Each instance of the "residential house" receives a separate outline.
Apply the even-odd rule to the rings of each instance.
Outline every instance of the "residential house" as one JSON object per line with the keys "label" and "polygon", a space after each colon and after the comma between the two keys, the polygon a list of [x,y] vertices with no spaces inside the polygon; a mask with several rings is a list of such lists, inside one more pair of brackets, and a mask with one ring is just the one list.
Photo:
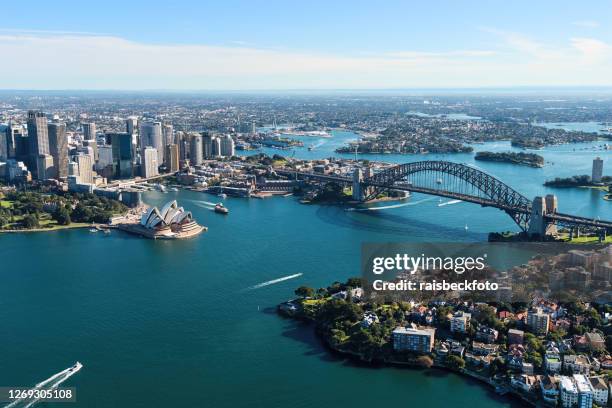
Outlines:
{"label": "residential house", "polygon": [[541,377],[540,384],[540,388],[543,399],[548,403],[556,405],[559,398],[559,378],[555,376],[546,375]]}
{"label": "residential house", "polygon": [[591,367],[590,361],[588,357],[584,355],[563,355],[563,368],[569,371],[573,374],[589,374]]}
{"label": "residential house", "polygon": [[595,403],[600,406],[606,406],[608,403],[608,399],[609,393],[607,381],[601,377],[591,377],[589,380],[591,384],[593,391],[593,399]]}
{"label": "residential house", "polygon": [[466,333],[469,327],[471,319],[471,314],[462,311],[458,311],[451,317],[450,322],[450,326],[451,332]]}
{"label": "residential house", "polygon": [[508,344],[510,345],[517,344],[522,345],[524,340],[524,333],[522,330],[514,329],[510,329],[508,332]]}

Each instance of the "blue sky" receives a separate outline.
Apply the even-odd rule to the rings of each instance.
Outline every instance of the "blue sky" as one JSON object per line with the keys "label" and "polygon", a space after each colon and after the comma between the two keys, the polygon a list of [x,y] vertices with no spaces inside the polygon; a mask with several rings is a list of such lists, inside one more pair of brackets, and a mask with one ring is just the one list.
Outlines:
{"label": "blue sky", "polygon": [[[607,20],[612,13],[612,2],[528,1],[299,1],[128,1],[82,2],[55,0],[4,3],[0,23],[0,55],[11,55],[9,64],[0,64],[0,88],[89,89],[302,89],[552,86],[612,86],[612,28]],[[47,66],[38,66],[41,57],[46,58]]]}

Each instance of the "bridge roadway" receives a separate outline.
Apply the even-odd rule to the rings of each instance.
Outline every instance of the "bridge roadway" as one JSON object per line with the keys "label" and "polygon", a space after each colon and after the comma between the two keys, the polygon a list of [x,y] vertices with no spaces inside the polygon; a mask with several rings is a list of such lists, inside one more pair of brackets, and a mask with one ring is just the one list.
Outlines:
{"label": "bridge roadway", "polygon": [[[385,184],[372,183],[368,183],[366,178],[362,184],[366,186],[385,188],[391,188],[395,190],[415,192],[443,197],[451,199],[455,199],[480,205],[498,208],[510,214],[519,213],[531,215],[531,205],[520,207],[510,206],[500,202],[479,197],[453,192],[414,186],[407,187],[403,186],[389,186]],[[546,214],[544,217],[548,221],[570,226],[574,225],[578,225],[612,230],[612,221],[601,220],[561,213]],[[275,169],[276,173],[288,177],[301,177],[320,180],[320,181],[335,182],[342,184],[352,184],[352,178],[333,175],[305,172],[299,172],[281,169]]]}
{"label": "bridge roadway", "polygon": [[112,187],[127,186],[131,184],[137,184],[164,178],[174,176],[179,172],[171,172],[169,173],[164,173],[154,176],[147,178],[141,178],[127,179],[115,181],[106,185],[101,187]]}

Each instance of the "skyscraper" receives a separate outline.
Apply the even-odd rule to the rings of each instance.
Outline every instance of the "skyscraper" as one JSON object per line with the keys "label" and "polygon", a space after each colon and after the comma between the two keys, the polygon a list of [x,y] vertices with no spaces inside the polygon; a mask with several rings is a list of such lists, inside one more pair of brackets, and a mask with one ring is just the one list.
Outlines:
{"label": "skyscraper", "polygon": [[166,161],[166,165],[169,171],[173,173],[179,171],[179,149],[177,144],[168,144],[166,147],[166,155],[165,153]]}
{"label": "skyscraper", "polygon": [[93,164],[92,157],[88,154],[78,154],[75,158],[77,165],[78,163],[79,175],[79,179],[81,183],[89,184],[93,184]]}
{"label": "skyscraper", "polygon": [[6,129],[7,157],[10,158],[17,158],[17,146],[19,141],[18,138],[24,138],[24,133],[23,126],[16,124],[9,120],[8,128]]}
{"label": "skyscraper", "polygon": [[212,137],[209,132],[202,132],[203,142],[203,156],[205,159],[209,159],[213,157],[212,150]]}
{"label": "skyscraper", "polygon": [[37,172],[39,180],[53,179],[57,179],[57,174],[54,167],[54,160],[52,156],[48,154],[41,154],[37,159]]}
{"label": "skyscraper", "polygon": [[131,116],[126,119],[126,132],[131,135],[135,135],[138,125],[138,121],[137,117],[133,116]]}
{"label": "skyscraper", "polygon": [[56,178],[63,179],[68,176],[68,142],[66,132],[66,125],[63,123],[58,123],[54,122],[48,124],[49,147],[50,153],[53,158],[53,162]]}
{"label": "skyscraper", "polygon": [[593,160],[592,169],[592,182],[595,183],[600,183],[603,176],[603,160],[599,157],[598,157]]}
{"label": "skyscraper", "polygon": [[163,159],[164,149],[162,133],[161,122],[143,122],[140,127],[140,149],[142,153],[146,147],[153,147],[157,149],[158,159],[158,163],[163,163]]}
{"label": "skyscraper", "polygon": [[[34,171],[37,167],[37,160],[40,155],[49,154],[49,143],[47,125],[47,119],[44,113],[37,111],[29,111],[28,114],[27,124],[28,130],[29,144],[30,168]],[[37,173],[34,178],[38,178]]]}
{"label": "skyscraper", "polygon": [[177,132],[176,137],[177,139],[177,143],[179,147],[179,157],[180,161],[185,162],[189,158],[190,150],[190,143],[189,136],[184,132]]}
{"label": "skyscraper", "polygon": [[190,161],[192,165],[201,165],[203,161],[203,153],[202,140],[202,136],[198,134],[194,134],[191,136],[190,155]]}
{"label": "skyscraper", "polygon": [[143,154],[144,160],[144,164],[142,167],[142,174],[141,174],[144,178],[148,178],[153,177],[158,175],[158,160],[157,162],[158,154],[157,149],[150,147],[146,147]]}
{"label": "skyscraper", "polygon": [[110,133],[112,147],[113,171],[115,178],[130,178],[134,177],[134,162],[135,154],[132,142],[132,135],[128,133]]}
{"label": "skyscraper", "polygon": [[212,157],[217,157],[221,156],[221,143],[220,138],[214,136],[211,140],[212,144],[212,147],[211,151]]}
{"label": "skyscraper", "polygon": [[0,124],[0,161],[5,162],[8,158],[8,127],[4,128]]}
{"label": "skyscraper", "polygon": [[231,136],[228,134],[221,138],[220,147],[221,152],[221,156],[230,157],[234,156],[235,154],[235,145],[234,141]]}
{"label": "skyscraper", "polygon": [[172,124],[167,123],[163,123],[165,124],[162,124],[162,138],[163,146],[166,146],[170,144],[175,144],[173,129],[173,128]]}
{"label": "skyscraper", "polygon": [[95,123],[91,122],[84,122],[86,123],[82,123],[82,125],[84,140],[95,140],[96,138],[96,127]]}

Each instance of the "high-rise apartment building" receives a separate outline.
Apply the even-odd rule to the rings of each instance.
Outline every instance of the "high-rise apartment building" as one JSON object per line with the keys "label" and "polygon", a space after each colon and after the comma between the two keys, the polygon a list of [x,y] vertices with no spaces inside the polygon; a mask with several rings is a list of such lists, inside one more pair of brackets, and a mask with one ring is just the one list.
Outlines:
{"label": "high-rise apartment building", "polygon": [[592,167],[592,182],[595,183],[600,183],[602,179],[603,175],[603,161],[604,160],[599,157],[598,157],[593,160]]}
{"label": "high-rise apartment building", "polygon": [[220,143],[221,156],[227,157],[231,157],[235,155],[235,144],[233,139],[229,134],[222,137]]}

